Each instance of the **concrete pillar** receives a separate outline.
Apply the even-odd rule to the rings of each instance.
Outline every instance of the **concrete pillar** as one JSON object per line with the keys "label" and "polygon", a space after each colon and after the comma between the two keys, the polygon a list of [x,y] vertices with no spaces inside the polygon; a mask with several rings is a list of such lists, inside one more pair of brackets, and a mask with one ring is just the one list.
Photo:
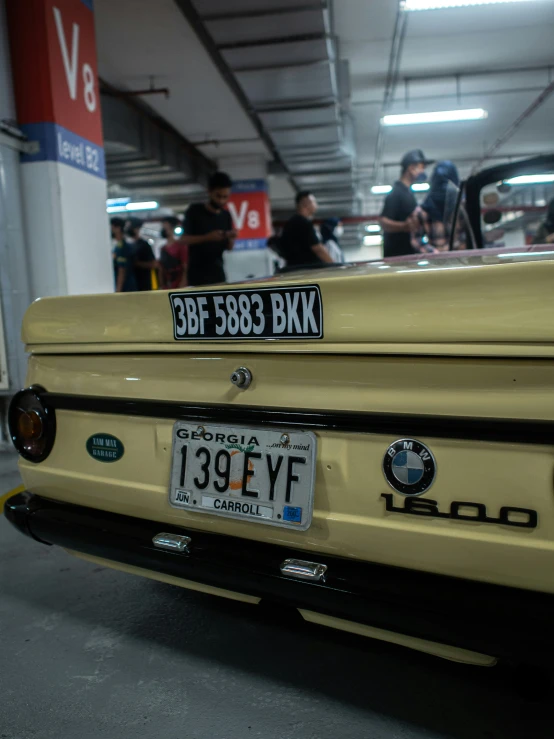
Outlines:
{"label": "concrete pillar", "polygon": [[218,162],[219,169],[227,172],[233,179],[233,191],[228,207],[238,236],[233,251],[224,255],[226,277],[231,282],[274,274],[275,267],[273,254],[266,248],[267,238],[271,235],[272,229],[268,186],[266,178],[267,166],[264,156],[252,155],[245,157],[223,157]]}
{"label": "concrete pillar", "polygon": [[[20,330],[23,316],[30,302],[30,295],[21,198],[20,157],[16,139],[2,132],[0,142],[0,395],[10,395],[24,386],[27,362],[23,344],[20,339]],[[0,0],[0,119],[7,121],[15,119],[15,105],[13,95],[10,59],[4,0]],[[0,401],[0,417],[5,413],[5,403]],[[2,429],[0,429],[0,447],[2,442]]]}
{"label": "concrete pillar", "polygon": [[37,152],[22,156],[22,191],[32,297],[113,291],[109,232],[106,211],[106,186],[99,90],[98,85],[92,0],[6,0],[13,78],[18,124],[31,141],[37,142]]}

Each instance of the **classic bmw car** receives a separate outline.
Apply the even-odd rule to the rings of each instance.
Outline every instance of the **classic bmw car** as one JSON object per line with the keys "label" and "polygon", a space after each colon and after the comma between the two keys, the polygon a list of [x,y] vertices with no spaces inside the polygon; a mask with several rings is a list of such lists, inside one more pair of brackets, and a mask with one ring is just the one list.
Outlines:
{"label": "classic bmw car", "polygon": [[30,354],[27,387],[13,398],[9,420],[12,439],[21,456],[20,469],[26,491],[8,499],[5,513],[13,525],[36,541],[60,546],[78,557],[173,584],[255,604],[263,601],[295,608],[309,621],[475,664],[490,665],[498,658],[550,661],[554,651],[554,265],[552,252],[494,254],[475,250],[447,255],[448,259],[371,263],[302,272],[246,284],[166,292],[43,299],[29,307],[22,334]]}

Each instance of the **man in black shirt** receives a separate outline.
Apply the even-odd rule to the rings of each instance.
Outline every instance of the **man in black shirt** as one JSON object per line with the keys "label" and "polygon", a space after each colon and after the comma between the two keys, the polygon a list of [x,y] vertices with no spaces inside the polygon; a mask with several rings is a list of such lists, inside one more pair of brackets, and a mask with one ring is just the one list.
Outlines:
{"label": "man in black shirt", "polygon": [[308,191],[302,191],[296,195],[296,214],[290,218],[284,227],[279,244],[281,254],[286,261],[288,266],[298,266],[333,262],[314,226],[312,220],[317,208],[317,202],[313,194]]}
{"label": "man in black shirt", "polygon": [[209,202],[191,204],[185,213],[183,241],[189,246],[188,279],[189,285],[198,286],[225,282],[225,274],[223,266],[223,253],[233,248],[236,236],[229,211],[224,207],[230,198],[232,183],[231,179],[225,172],[217,172],[210,177],[208,185]]}
{"label": "man in black shirt", "polygon": [[426,181],[425,167],[433,162],[431,160],[427,160],[421,150],[412,150],[403,157],[401,164],[402,171],[401,178],[395,183],[391,192],[387,195],[381,215],[381,223],[384,234],[384,257],[399,256],[416,253],[411,244],[411,234],[419,228],[419,219],[417,213],[417,202],[410,187],[415,183]]}
{"label": "man in black shirt", "polygon": [[132,245],[134,257],[134,269],[137,286],[137,290],[142,291],[152,290],[154,288],[153,279],[153,275],[157,267],[157,263],[152,249],[149,243],[138,236],[143,223],[139,218],[132,217],[127,221],[125,231],[127,235],[132,241]]}

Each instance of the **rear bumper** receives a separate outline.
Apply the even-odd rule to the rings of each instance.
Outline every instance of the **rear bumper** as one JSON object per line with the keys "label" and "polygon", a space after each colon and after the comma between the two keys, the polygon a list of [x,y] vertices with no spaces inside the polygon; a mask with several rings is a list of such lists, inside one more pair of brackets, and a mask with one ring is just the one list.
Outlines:
{"label": "rear bumper", "polygon": [[[17,529],[43,543],[58,545],[82,553],[271,601],[407,635],[500,657],[546,663],[554,658],[554,595],[504,587],[307,552],[253,541],[192,530],[51,500],[29,493],[19,493],[5,503],[5,515]],[[306,559],[328,565],[325,583],[298,581],[281,574],[280,565],[287,558]],[[153,547],[152,538],[162,532],[186,535],[192,538],[190,553],[167,552]]]}

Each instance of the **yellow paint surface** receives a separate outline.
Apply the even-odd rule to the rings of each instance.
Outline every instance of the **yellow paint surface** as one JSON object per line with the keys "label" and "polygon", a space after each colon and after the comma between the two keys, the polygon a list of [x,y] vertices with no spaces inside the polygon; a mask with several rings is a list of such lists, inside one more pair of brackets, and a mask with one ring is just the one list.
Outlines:
{"label": "yellow paint surface", "polygon": [[349,621],[302,609],[298,609],[304,619],[313,623],[359,635],[384,641],[402,646],[436,656],[452,661],[479,666],[494,666],[497,661],[495,657],[431,641]]}
{"label": "yellow paint surface", "polygon": [[4,505],[9,498],[25,490],[25,486],[23,485],[15,488],[9,492],[0,497],[0,515],[3,513]]}
{"label": "yellow paint surface", "polygon": [[[554,593],[554,447],[547,445],[514,444],[421,437],[435,455],[439,471],[431,489],[419,499],[436,501],[440,511],[448,511],[453,500],[486,504],[488,515],[497,517],[502,506],[536,509],[540,524],[534,529],[386,512],[383,494],[393,494],[382,473],[383,456],[391,443],[406,435],[399,425],[398,434],[318,432],[314,516],[308,531],[297,531],[172,508],[168,501],[173,420],[58,411],[56,444],[47,460],[39,465],[20,462],[21,475],[28,490],[51,498],[169,524],[270,543],[324,555],[339,556],[417,570]],[[522,358],[339,356],[214,354],[206,353],[177,355],[32,355],[27,379],[54,392],[105,397],[140,398],[259,407],[326,409],[480,417],[554,419],[554,361]],[[126,454],[116,463],[104,464],[91,458],[84,447],[89,436],[104,431],[122,440]],[[239,391],[228,381],[232,371],[244,363],[253,371],[254,382],[246,392]],[[404,498],[394,493],[395,506],[403,505]]]}

